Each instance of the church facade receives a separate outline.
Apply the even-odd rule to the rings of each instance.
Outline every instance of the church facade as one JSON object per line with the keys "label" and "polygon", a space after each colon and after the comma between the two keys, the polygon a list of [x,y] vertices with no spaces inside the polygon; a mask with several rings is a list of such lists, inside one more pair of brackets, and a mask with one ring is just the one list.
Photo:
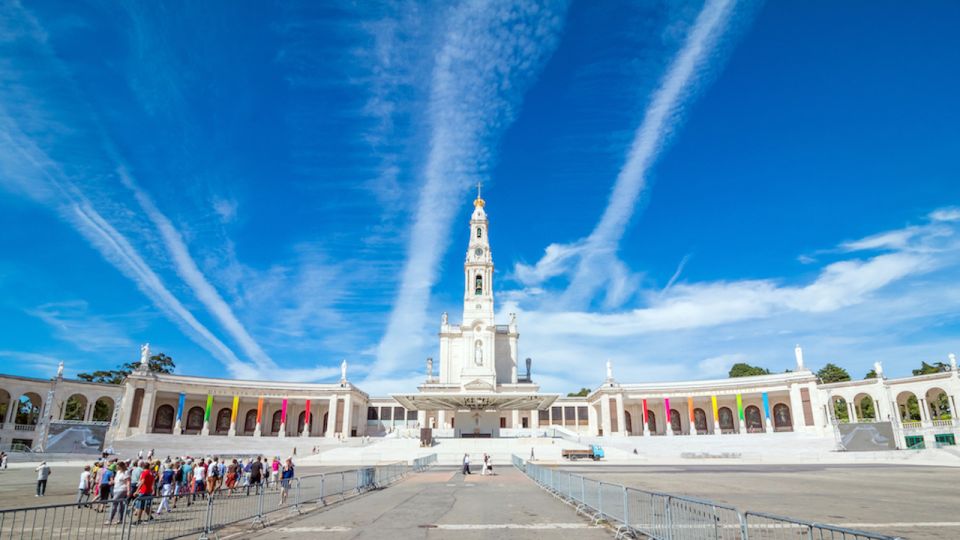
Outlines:
{"label": "church facade", "polygon": [[339,382],[320,384],[241,380],[154,373],[147,371],[148,347],[141,351],[141,367],[118,386],[63,379],[62,368],[53,379],[40,379],[0,375],[0,447],[15,443],[42,449],[52,428],[73,422],[104,426],[113,441],[150,433],[180,436],[343,438],[397,433],[415,437],[423,426],[433,428],[435,437],[517,437],[571,435],[607,437],[710,436],[754,436],[798,431],[833,438],[837,423],[890,421],[897,431],[898,446],[948,444],[960,436],[956,410],[960,395],[960,376],[954,355],[949,355],[949,371],[899,379],[886,379],[878,362],[876,379],[822,385],[806,366],[799,345],[795,350],[796,369],[787,373],[715,380],[633,383],[616,380],[610,365],[588,396],[570,397],[541,392],[531,373],[530,360],[521,361],[518,322],[513,314],[499,324],[495,317],[495,274],[485,202],[478,194],[469,223],[465,260],[462,317],[459,323],[441,315],[437,360],[428,359],[423,382],[412,392],[380,397],[370,396],[349,380],[344,362]]}

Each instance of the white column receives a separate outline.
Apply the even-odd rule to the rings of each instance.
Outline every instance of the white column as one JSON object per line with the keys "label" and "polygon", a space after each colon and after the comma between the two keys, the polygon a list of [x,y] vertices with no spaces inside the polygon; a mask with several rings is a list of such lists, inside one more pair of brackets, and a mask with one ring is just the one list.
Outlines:
{"label": "white column", "polygon": [[539,429],[539,409],[535,409],[530,412],[530,425],[532,429],[537,430]]}
{"label": "white column", "polygon": [[[344,398],[344,403],[343,426],[342,437],[345,438],[351,437],[352,429],[352,411],[353,407],[350,394],[347,394]],[[405,416],[404,421],[405,423]]]}
{"label": "white column", "polygon": [[616,413],[617,415],[618,429],[621,436],[627,436],[627,427],[625,424],[625,418],[622,394],[618,393],[615,397],[615,401],[617,409]]}
{"label": "white column", "polygon": [[328,407],[328,417],[327,430],[325,436],[332,439],[335,435],[337,411],[338,402],[337,401],[337,395],[335,394],[329,398]]}
{"label": "white column", "polygon": [[422,428],[427,427],[427,412],[424,410],[417,410],[417,419],[418,425]]}
{"label": "white column", "polygon": [[596,409],[594,405],[588,403],[588,431],[590,435],[595,436],[599,433],[599,424],[596,412]]}
{"label": "white column", "polygon": [[611,427],[610,404],[611,402],[609,394],[603,394],[601,401],[601,424],[603,431],[603,436],[611,436]]}
{"label": "white column", "polygon": [[440,429],[446,429],[446,410],[439,410],[437,413],[437,422]]}
{"label": "white column", "polygon": [[[517,341],[516,337],[511,336],[509,340],[511,360],[511,382],[515,385],[518,381],[518,365],[517,367],[518,361]],[[516,428],[516,424],[514,427]]]}
{"label": "white column", "polygon": [[803,409],[802,400],[800,393],[800,389],[798,385],[791,385],[789,389],[791,415],[794,431],[805,431],[806,429],[805,417]]}
{"label": "white column", "polygon": [[513,429],[520,429],[520,410],[512,410],[511,427]]}
{"label": "white column", "polygon": [[[126,383],[122,400],[116,406],[121,407],[120,412],[119,427],[117,425],[115,437],[124,438],[129,434],[129,426],[136,389],[131,382]],[[11,401],[11,414],[10,421],[12,424],[15,420],[15,414],[13,406],[16,402],[18,396]]]}
{"label": "white column", "polygon": [[140,432],[145,434],[150,433],[150,426],[149,424],[152,418],[153,407],[155,400],[155,384],[151,381],[148,382],[144,391],[143,401],[140,413],[140,417],[139,428]]}

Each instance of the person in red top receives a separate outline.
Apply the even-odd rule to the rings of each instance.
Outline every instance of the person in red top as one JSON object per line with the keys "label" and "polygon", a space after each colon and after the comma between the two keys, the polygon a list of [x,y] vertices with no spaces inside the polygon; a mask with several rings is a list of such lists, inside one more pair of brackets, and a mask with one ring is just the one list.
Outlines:
{"label": "person in red top", "polygon": [[152,511],[152,503],[155,478],[150,466],[142,466],[143,470],[138,481],[135,506],[138,512],[137,523],[141,522],[145,510],[149,520],[153,520]]}

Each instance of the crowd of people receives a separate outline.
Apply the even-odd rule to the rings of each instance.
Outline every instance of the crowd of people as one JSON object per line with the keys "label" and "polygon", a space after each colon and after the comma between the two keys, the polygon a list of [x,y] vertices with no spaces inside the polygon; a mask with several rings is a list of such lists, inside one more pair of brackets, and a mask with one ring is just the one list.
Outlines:
{"label": "crowd of people", "polygon": [[[153,520],[154,516],[173,511],[180,504],[191,505],[210,496],[257,495],[272,486],[279,489],[279,505],[285,505],[294,476],[294,465],[291,457],[282,462],[278,456],[270,460],[262,456],[246,459],[196,458],[187,456],[154,460],[152,449],[144,458],[142,450],[135,459],[120,459],[106,456],[90,465],[85,465],[79,477],[77,505],[106,515],[104,525],[122,523],[130,504],[136,525],[145,520]],[[45,462],[36,468],[38,474],[37,497],[44,496],[47,479],[52,472]],[[154,500],[160,500],[155,507]]]}

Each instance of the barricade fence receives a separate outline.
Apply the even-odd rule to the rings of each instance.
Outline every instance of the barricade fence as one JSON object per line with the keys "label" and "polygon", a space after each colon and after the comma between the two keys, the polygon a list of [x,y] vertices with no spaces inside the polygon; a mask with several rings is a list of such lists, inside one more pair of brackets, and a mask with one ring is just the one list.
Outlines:
{"label": "barricade fence", "polygon": [[434,454],[414,461],[412,465],[401,462],[337,472],[301,476],[288,479],[272,478],[267,482],[219,489],[212,493],[187,493],[131,498],[123,497],[112,500],[50,505],[18,509],[0,510],[0,540],[61,540],[91,538],[99,540],[152,540],[195,537],[205,539],[227,526],[247,521],[265,526],[271,514],[284,513],[294,515],[372,490],[386,487],[410,473],[424,471],[437,460]]}
{"label": "barricade fence", "polygon": [[618,484],[600,481],[554,468],[533,464],[513,455],[512,464],[545,489],[595,520],[606,522],[616,528],[618,537],[628,535],[636,537],[640,535],[658,540],[899,540],[890,536],[758,512],[742,512],[731,506],[690,497],[631,488]]}

